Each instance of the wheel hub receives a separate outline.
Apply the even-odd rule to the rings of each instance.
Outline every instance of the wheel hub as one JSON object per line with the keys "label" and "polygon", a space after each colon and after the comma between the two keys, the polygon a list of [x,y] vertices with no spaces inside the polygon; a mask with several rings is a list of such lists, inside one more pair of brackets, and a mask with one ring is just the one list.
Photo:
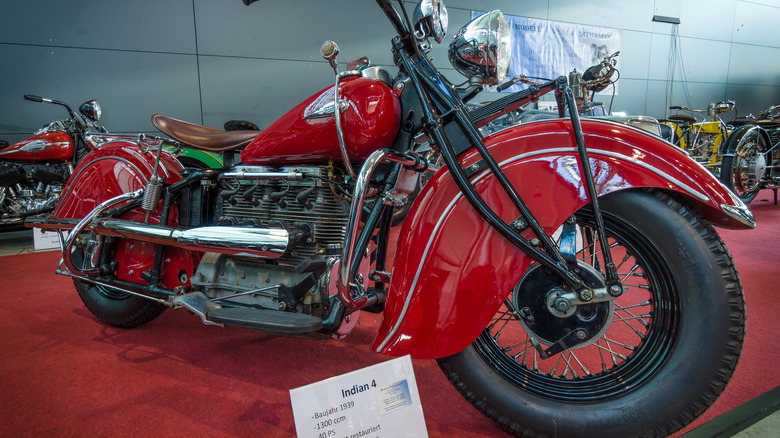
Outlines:
{"label": "wheel hub", "polygon": [[755,181],[759,181],[763,179],[766,169],[766,162],[763,154],[754,151],[754,159],[748,162],[748,174],[749,178]]}
{"label": "wheel hub", "polygon": [[[513,301],[522,316],[520,323],[530,336],[547,345],[554,345],[546,351],[551,355],[567,349],[581,348],[599,339],[611,323],[614,309],[611,300],[582,305],[571,306],[568,302],[560,297],[567,292],[564,288],[562,280],[556,275],[540,265],[533,265],[520,280],[513,291]],[[578,273],[587,285],[592,288],[605,288],[605,280],[602,274],[592,267],[580,261],[578,265]]]}

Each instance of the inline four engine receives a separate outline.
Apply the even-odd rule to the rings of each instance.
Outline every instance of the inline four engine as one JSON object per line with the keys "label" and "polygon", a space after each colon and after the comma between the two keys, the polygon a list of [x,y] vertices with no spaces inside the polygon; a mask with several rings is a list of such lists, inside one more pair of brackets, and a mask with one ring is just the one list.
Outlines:
{"label": "inline four engine", "polygon": [[[280,258],[269,260],[208,253],[204,256],[191,280],[194,289],[204,292],[208,297],[260,308],[296,311],[322,316],[325,312],[329,279],[335,263],[340,255],[348,219],[349,203],[340,185],[334,183],[334,170],[332,166],[265,167],[238,167],[233,171],[224,173],[214,185],[198,202],[203,202],[201,209],[213,204],[215,213],[209,222],[216,225],[276,228],[286,229],[290,235],[290,243],[286,252]],[[273,177],[257,177],[258,173],[273,175]]]}

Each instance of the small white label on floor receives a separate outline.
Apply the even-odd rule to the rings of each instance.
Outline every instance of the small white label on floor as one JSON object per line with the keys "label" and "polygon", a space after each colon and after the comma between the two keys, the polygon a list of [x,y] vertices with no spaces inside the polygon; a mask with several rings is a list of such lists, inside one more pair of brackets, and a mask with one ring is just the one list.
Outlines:
{"label": "small white label on floor", "polygon": [[428,437],[411,360],[409,355],[291,390],[290,393],[297,435],[300,438],[363,438],[392,437]]}

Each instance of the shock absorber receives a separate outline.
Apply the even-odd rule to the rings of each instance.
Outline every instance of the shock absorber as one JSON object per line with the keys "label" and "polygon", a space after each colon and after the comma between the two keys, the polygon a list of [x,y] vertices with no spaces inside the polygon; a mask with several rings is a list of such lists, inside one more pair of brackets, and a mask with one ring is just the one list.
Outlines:
{"label": "shock absorber", "polygon": [[144,192],[142,203],[142,207],[146,212],[145,220],[144,222],[148,224],[151,212],[157,208],[161,195],[163,186],[162,179],[158,177],[158,171],[164,142],[160,141],[157,150],[154,169]]}

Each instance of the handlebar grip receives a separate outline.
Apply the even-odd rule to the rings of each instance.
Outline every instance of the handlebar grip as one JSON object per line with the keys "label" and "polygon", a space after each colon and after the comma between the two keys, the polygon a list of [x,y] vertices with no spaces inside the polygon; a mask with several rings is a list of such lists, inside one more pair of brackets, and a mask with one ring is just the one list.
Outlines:
{"label": "handlebar grip", "polygon": [[678,110],[683,108],[680,106],[670,106],[669,109],[672,110]]}
{"label": "handlebar grip", "polygon": [[496,91],[500,92],[514,85],[516,82],[512,80],[511,80],[497,86]]}
{"label": "handlebar grip", "polygon": [[43,102],[43,98],[39,96],[35,95],[25,94],[24,97],[25,100],[36,102]]}
{"label": "handlebar grip", "polygon": [[243,0],[243,3],[247,6],[248,6],[257,1],[260,1],[258,0]]}

